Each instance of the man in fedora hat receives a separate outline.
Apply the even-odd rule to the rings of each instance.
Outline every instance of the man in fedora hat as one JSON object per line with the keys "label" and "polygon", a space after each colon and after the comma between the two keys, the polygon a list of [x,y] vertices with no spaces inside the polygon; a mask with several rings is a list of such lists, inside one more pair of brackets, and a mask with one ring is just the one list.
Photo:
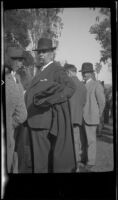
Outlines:
{"label": "man in fedora hat", "polygon": [[7,155],[7,167],[8,173],[18,173],[18,157],[16,152],[15,151],[15,144],[14,133],[15,129],[17,126],[25,121],[27,117],[27,112],[25,104],[24,99],[23,89],[19,79],[16,77],[16,73],[19,67],[21,67],[23,59],[22,53],[23,53],[22,49],[21,49],[17,47],[13,47],[9,46],[7,50],[5,56],[5,88],[6,108],[6,133]]}
{"label": "man in fedora hat", "polygon": [[40,67],[44,67],[44,68],[52,62],[54,55],[54,51],[56,48],[57,47],[53,47],[52,40],[47,38],[42,38],[38,41],[38,45],[37,49],[32,50],[36,52],[36,59],[37,65],[36,63],[37,67],[36,65],[37,69],[37,71],[40,70],[42,71],[44,69],[40,69]]}
{"label": "man in fedora hat", "polygon": [[92,63],[87,62],[82,64],[82,68],[80,71],[82,74],[84,82],[85,80],[85,84],[87,91],[87,98],[86,103],[84,107],[83,117],[84,121],[85,129],[87,138],[88,146],[88,158],[87,167],[88,169],[95,165],[96,157],[96,128],[100,121],[100,116],[101,118],[105,105],[105,98],[103,88],[101,84],[97,81],[93,79],[93,74],[94,72]]}
{"label": "man in fedora hat", "polygon": [[72,128],[70,112],[70,108],[69,99],[73,94],[75,90],[75,86],[71,79],[67,75],[62,67],[54,61],[54,51],[57,47],[53,47],[51,39],[45,38],[41,38],[38,42],[38,48],[34,50],[36,53],[36,72],[34,77],[26,93],[26,105],[28,113],[27,125],[26,125],[29,136],[29,143],[31,148],[32,162],[32,172],[36,173],[57,172],[71,172],[75,166],[74,144],[73,143]]}

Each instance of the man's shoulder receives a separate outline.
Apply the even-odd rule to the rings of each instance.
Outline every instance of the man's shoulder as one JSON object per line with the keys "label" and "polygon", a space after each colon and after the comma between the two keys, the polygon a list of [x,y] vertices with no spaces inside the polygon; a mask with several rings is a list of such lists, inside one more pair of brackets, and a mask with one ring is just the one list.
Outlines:
{"label": "man's shoulder", "polygon": [[5,80],[7,86],[8,84],[9,88],[11,85],[15,85],[14,79],[13,78],[11,74],[7,74],[9,75],[6,75]]}
{"label": "man's shoulder", "polygon": [[73,81],[78,85],[85,88],[85,84],[81,81],[79,79],[77,76],[73,76],[75,77],[72,77]]}
{"label": "man's shoulder", "polygon": [[94,83],[97,88],[103,88],[102,83],[101,85],[100,81],[96,80]]}
{"label": "man's shoulder", "polygon": [[85,84],[87,85],[91,85],[89,86],[96,87],[98,85],[98,81],[91,79],[90,81]]}
{"label": "man's shoulder", "polygon": [[80,81],[78,77],[72,77],[72,79],[76,86],[76,89],[80,91],[80,90],[84,92],[86,92],[86,88],[84,83],[81,81]]}
{"label": "man's shoulder", "polygon": [[63,72],[61,71],[65,71],[64,68],[59,64],[61,63],[59,63],[55,61],[55,62],[52,63],[52,67],[53,71],[57,72],[58,73]]}
{"label": "man's shoulder", "polygon": [[51,64],[53,65],[58,69],[62,69],[63,68],[59,62],[55,61]]}

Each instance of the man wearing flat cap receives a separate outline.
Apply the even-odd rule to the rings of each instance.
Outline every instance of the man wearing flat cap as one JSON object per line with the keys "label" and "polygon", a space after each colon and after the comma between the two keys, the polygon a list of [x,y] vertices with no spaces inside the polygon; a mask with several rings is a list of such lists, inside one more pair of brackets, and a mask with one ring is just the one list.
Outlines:
{"label": "man wearing flat cap", "polygon": [[[26,105],[28,113],[27,125],[27,129],[29,134],[31,149],[32,161],[33,165],[32,172],[36,173],[59,172],[71,172],[75,166],[75,159],[73,139],[72,132],[72,127],[70,113],[70,108],[69,99],[73,94],[75,90],[75,86],[74,84],[67,75],[62,67],[54,61],[54,51],[57,47],[53,47],[51,39],[45,38],[41,38],[38,42],[38,48],[34,50],[36,53],[36,58],[37,62],[35,75],[26,93]],[[54,157],[50,161],[50,155]]]}
{"label": "man wearing flat cap", "polygon": [[10,46],[9,48],[8,46],[5,56],[5,85],[6,111],[6,134],[7,154],[7,167],[8,173],[18,173],[18,157],[16,152],[15,151],[15,145],[14,132],[16,128],[20,124],[24,122],[26,120],[27,116],[27,112],[25,104],[24,99],[23,89],[21,84],[20,81],[16,75],[17,70],[21,67],[23,59],[23,52],[21,48],[15,47]]}
{"label": "man wearing flat cap", "polygon": [[104,91],[102,85],[98,82],[100,81],[93,80],[93,74],[94,72],[92,63],[87,62],[82,64],[82,68],[80,71],[82,74],[85,84],[87,91],[87,98],[86,103],[84,107],[84,111],[83,116],[86,134],[87,135],[88,149],[88,157],[87,168],[88,170],[95,165],[96,157],[96,130],[97,126],[100,122],[100,118],[102,115],[105,105],[105,100]]}

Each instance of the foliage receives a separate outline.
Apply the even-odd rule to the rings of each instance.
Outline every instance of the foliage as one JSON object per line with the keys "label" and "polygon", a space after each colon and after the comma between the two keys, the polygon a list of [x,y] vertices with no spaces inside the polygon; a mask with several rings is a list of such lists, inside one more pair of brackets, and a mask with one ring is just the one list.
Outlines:
{"label": "foliage", "polygon": [[48,37],[53,39],[57,40],[62,28],[63,23],[62,25],[61,18],[57,14],[63,11],[63,9],[57,8],[42,8],[40,9],[24,9],[6,10],[4,13],[4,24],[5,40],[8,42],[13,42],[17,43],[23,47],[25,48],[31,43],[32,43],[34,48],[36,47],[38,39],[42,36]]}
{"label": "foliage", "polygon": [[95,66],[95,70],[97,74],[99,74],[102,67],[103,66],[99,63],[96,63]]}
{"label": "foliage", "polygon": [[104,63],[108,61],[110,58],[111,60],[111,26],[110,13],[110,9],[108,8],[101,8],[100,10],[100,14],[102,14],[102,18],[101,22],[100,19],[97,15],[96,19],[97,23],[96,24],[91,26],[90,31],[91,34],[95,34],[96,35],[95,39],[100,43],[102,48],[101,53],[101,57],[100,62],[104,62]]}
{"label": "foliage", "polygon": [[7,10],[6,12],[5,10],[4,17],[4,25],[5,39],[8,43],[9,42],[19,43],[21,46],[26,47],[29,43],[30,42],[27,31],[27,25],[23,19],[24,15],[23,17],[17,10]]}

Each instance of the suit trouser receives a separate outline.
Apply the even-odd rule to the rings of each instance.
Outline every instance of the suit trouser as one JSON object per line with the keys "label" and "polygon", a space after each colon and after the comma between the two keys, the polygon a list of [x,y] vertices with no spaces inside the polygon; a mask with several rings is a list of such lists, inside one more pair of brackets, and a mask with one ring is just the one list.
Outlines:
{"label": "suit trouser", "polygon": [[96,130],[97,126],[95,125],[96,126],[92,126],[85,124],[86,136],[87,136],[88,148],[88,163],[86,164],[91,165],[95,165],[96,157]]}
{"label": "suit trouser", "polygon": [[30,133],[31,135],[31,144],[32,148],[31,152],[33,152],[32,156],[33,164],[33,169],[34,173],[41,173],[54,172],[58,173],[67,172],[71,172],[71,171],[75,166],[75,160],[73,151],[72,147],[74,146],[70,146],[74,143],[70,143],[67,141],[61,139],[64,137],[60,136],[57,140],[57,137],[49,133],[48,131],[44,130],[39,131],[41,130],[36,131],[32,129]]}
{"label": "suit trouser", "polygon": [[48,137],[49,136],[47,131],[45,130],[37,131],[33,131],[32,129],[31,134],[31,138],[32,144],[33,150],[32,148],[33,154],[33,163],[34,173],[47,173],[48,171],[48,162],[50,149],[51,145],[49,140]]}
{"label": "suit trouser", "polygon": [[81,161],[81,152],[82,154],[81,146],[80,133],[80,128],[82,128],[78,125],[73,125],[74,137],[75,152],[76,158],[76,164]]}
{"label": "suit trouser", "polygon": [[81,152],[82,150],[81,157],[81,163],[85,164],[86,165],[88,158],[87,154],[87,150],[88,146],[86,133],[84,124],[83,122],[80,130],[80,134],[81,146]]}
{"label": "suit trouser", "polygon": [[30,140],[29,129],[23,124],[18,127],[17,128],[15,131],[15,151],[17,152],[18,156],[18,172],[21,173],[27,173],[32,172],[32,168],[31,153],[31,149]]}
{"label": "suit trouser", "polygon": [[9,135],[7,137],[7,165],[8,173],[18,173],[18,157],[17,153],[16,153],[14,148],[15,148],[14,132],[14,131],[8,132]]}

